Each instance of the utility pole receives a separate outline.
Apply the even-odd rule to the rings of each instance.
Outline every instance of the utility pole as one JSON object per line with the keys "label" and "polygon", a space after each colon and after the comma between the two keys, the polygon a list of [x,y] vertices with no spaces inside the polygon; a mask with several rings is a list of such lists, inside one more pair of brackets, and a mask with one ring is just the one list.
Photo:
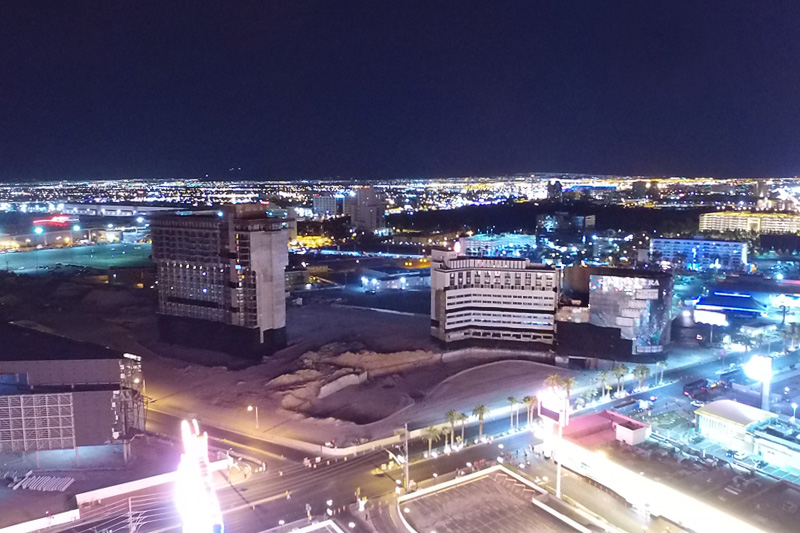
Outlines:
{"label": "utility pole", "polygon": [[561,455],[563,446],[562,447],[563,441],[563,412],[559,418],[559,433],[558,448],[556,452],[557,471],[556,476],[556,497],[560,499],[562,498],[562,492],[561,488],[562,480],[562,459]]}
{"label": "utility pole", "polygon": [[405,458],[404,465],[404,485],[406,492],[408,492],[409,484],[409,461],[410,463],[408,444],[408,425],[406,422],[404,425],[404,454]]}
{"label": "utility pole", "polygon": [[132,499],[130,496],[128,499],[128,531],[131,533],[135,531],[133,522],[132,503]]}

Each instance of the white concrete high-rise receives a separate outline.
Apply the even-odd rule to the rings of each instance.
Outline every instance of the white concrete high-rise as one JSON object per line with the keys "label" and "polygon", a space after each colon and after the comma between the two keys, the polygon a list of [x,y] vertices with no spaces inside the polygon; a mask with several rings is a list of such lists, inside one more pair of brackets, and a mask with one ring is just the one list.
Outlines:
{"label": "white concrete high-rise", "polygon": [[560,296],[560,272],[552,267],[532,263],[527,259],[463,256],[454,251],[433,249],[431,261],[431,335],[445,342],[480,339],[494,341],[539,342],[549,344],[554,343],[556,309]]}
{"label": "white concrete high-rise", "polygon": [[159,330],[166,341],[210,348],[248,357],[259,357],[285,346],[285,268],[288,262],[286,222],[265,214],[268,208],[260,204],[239,204],[224,207],[219,213],[155,217],[151,223],[154,260],[157,266],[159,301]]}
{"label": "white concrete high-rise", "polygon": [[351,216],[351,225],[358,230],[369,232],[374,232],[384,227],[384,220],[386,201],[384,192],[378,189],[371,187],[365,187],[356,190],[355,195],[346,197],[344,201],[344,208],[345,214]]}
{"label": "white concrete high-rise", "polygon": [[338,199],[334,196],[330,195],[312,196],[312,210],[314,215],[318,217],[336,216],[338,213]]}

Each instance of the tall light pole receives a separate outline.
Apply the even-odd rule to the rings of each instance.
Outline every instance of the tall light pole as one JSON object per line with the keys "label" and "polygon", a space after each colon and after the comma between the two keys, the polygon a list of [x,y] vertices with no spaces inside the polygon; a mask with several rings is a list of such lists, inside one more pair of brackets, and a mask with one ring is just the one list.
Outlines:
{"label": "tall light pole", "polygon": [[746,375],[751,378],[762,383],[762,397],[761,406],[762,410],[769,411],[770,407],[770,389],[772,374],[772,358],[767,356],[759,355],[755,355],[746,363],[742,366]]}
{"label": "tall light pole", "polygon": [[248,405],[247,410],[249,412],[255,411],[255,416],[256,428],[259,429],[259,421],[258,406]]}

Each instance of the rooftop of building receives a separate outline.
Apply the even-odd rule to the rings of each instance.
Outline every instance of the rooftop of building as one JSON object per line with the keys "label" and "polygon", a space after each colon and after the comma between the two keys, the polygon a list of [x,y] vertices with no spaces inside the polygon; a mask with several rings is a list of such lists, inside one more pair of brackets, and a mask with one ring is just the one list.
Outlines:
{"label": "rooftop of building", "polygon": [[778,418],[777,414],[731,400],[724,399],[711,402],[696,410],[695,414],[709,417],[744,427],[763,422],[770,419]]}
{"label": "rooftop of building", "polygon": [[693,243],[698,242],[732,244],[745,244],[741,241],[721,239],[710,239],[700,235],[696,235],[691,237],[655,237],[651,239],[651,244],[657,241],[680,242],[688,242]]}
{"label": "rooftop of building", "polygon": [[719,211],[721,212],[716,212],[701,214],[701,218],[705,216],[719,216],[734,217],[741,216],[765,218],[772,218],[776,217],[783,218],[798,218],[800,215],[792,213],[772,212],[763,212],[741,211]]}
{"label": "rooftop of building", "polygon": [[415,269],[395,267],[371,267],[369,268],[365,268],[364,271],[374,272],[382,274],[388,277],[399,276],[409,276],[430,275],[430,268],[423,268]]}
{"label": "rooftop of building", "polygon": [[766,311],[766,307],[761,304],[748,294],[740,294],[721,291],[712,293],[714,294],[700,297],[695,307],[701,310],[720,310],[743,311],[758,313],[762,313]]}
{"label": "rooftop of building", "polygon": [[401,503],[404,517],[415,531],[422,533],[433,531],[440,533],[474,533],[490,531],[496,533],[556,533],[577,531],[572,526],[530,503],[535,494],[503,471],[495,471],[479,477],[419,496]]}
{"label": "rooftop of building", "polygon": [[785,481],[781,481],[772,485],[739,503],[742,509],[750,515],[752,521],[771,531],[797,531],[797,516],[800,511],[800,487]]}
{"label": "rooftop of building", "polygon": [[91,392],[106,391],[120,391],[120,384],[91,384],[61,385],[44,385],[30,386],[22,384],[12,384],[0,382],[0,396],[37,395],[71,393]]}
{"label": "rooftop of building", "polygon": [[124,357],[123,352],[118,351],[92,343],[73,339],[50,332],[35,324],[28,325],[21,323],[5,323],[0,325],[0,361],[70,360],[103,359],[119,359]]}
{"label": "rooftop of building", "polygon": [[605,410],[599,413],[586,414],[578,417],[570,418],[569,424],[564,429],[564,438],[585,448],[592,449],[604,446],[617,440],[615,426],[620,425],[632,430],[645,428],[649,425],[634,419],[609,410]]}
{"label": "rooftop of building", "polygon": [[590,267],[576,266],[571,268],[592,268],[591,275],[621,277],[667,280],[672,278],[671,273],[655,270],[651,270],[595,266]]}
{"label": "rooftop of building", "polygon": [[742,292],[746,291],[753,292],[780,294],[800,294],[800,280],[784,280],[780,281],[761,275],[735,274],[729,274],[726,278],[718,282],[716,288],[729,291]]}

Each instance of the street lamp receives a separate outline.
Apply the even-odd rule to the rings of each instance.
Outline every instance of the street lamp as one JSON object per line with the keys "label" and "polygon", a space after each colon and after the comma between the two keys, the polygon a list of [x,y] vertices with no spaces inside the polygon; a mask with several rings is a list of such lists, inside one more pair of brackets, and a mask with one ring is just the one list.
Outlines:
{"label": "street lamp", "polygon": [[770,389],[772,374],[772,358],[767,356],[759,355],[754,355],[750,360],[742,366],[746,375],[751,378],[762,383],[762,397],[761,408],[766,411],[769,411],[770,405]]}
{"label": "street lamp", "polygon": [[255,407],[252,405],[248,405],[247,410],[249,412],[255,411],[255,414],[256,428],[259,429],[259,421],[258,408],[256,405]]}

